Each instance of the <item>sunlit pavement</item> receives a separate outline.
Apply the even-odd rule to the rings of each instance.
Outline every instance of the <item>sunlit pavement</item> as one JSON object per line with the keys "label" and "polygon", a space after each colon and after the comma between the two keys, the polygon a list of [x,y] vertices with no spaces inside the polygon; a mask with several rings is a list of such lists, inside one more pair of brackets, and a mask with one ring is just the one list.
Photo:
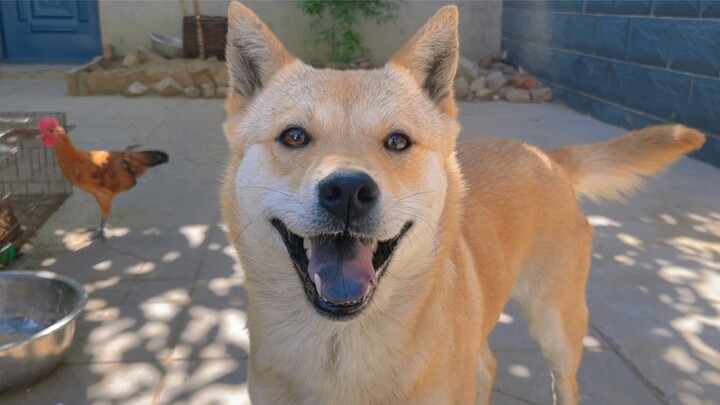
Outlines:
{"label": "sunlit pavement", "polygon": [[[248,402],[245,369],[249,343],[245,325],[247,299],[243,287],[243,275],[226,240],[219,215],[217,191],[226,149],[220,126],[224,117],[221,100],[102,97],[68,97],[62,81],[4,81],[0,81],[0,111],[67,111],[70,123],[79,125],[70,133],[80,148],[122,149],[129,144],[142,143],[145,148],[164,149],[171,155],[170,163],[150,170],[136,188],[117,197],[110,223],[112,237],[105,243],[86,243],[87,229],[97,226],[99,212],[93,198],[78,189],[42,229],[33,242],[33,251],[12,265],[11,269],[45,269],[83,281],[91,297],[79,323],[75,342],[65,362],[44,380],[28,388],[0,396],[2,405],[149,404],[240,404]],[[583,404],[720,404],[720,170],[686,158],[623,204],[583,204],[596,232],[594,261],[587,293],[591,314],[584,359],[579,375]],[[598,141],[624,132],[556,105],[532,105],[499,103],[460,104],[464,138],[481,135],[516,138],[547,148],[573,143]],[[551,404],[551,379],[536,344],[529,338],[515,308],[507,308],[490,340],[499,363],[493,404]]]}

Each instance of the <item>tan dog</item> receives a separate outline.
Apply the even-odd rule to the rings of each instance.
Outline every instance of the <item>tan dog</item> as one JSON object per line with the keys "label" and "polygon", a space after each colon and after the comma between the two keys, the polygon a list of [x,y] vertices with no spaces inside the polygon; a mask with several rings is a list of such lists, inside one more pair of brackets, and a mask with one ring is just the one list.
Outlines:
{"label": "tan dog", "polygon": [[267,27],[247,8],[234,2],[229,9],[228,59],[233,91],[226,103],[228,118],[224,127],[232,152],[222,192],[223,213],[244,268],[250,303],[248,321],[251,343],[248,386],[254,404],[488,404],[496,366],[486,340],[510,297],[518,304],[551,369],[556,403],[575,404],[578,400],[577,374],[588,317],[585,296],[593,231],[576,203],[576,194],[612,199],[637,187],[642,177],[651,175],[705,142],[702,133],[680,126],[652,127],[600,144],[569,147],[547,153],[522,143],[505,140],[479,140],[455,145],[459,130],[452,84],[458,59],[457,8],[442,8],[382,69],[367,71],[316,70],[291,56]]}

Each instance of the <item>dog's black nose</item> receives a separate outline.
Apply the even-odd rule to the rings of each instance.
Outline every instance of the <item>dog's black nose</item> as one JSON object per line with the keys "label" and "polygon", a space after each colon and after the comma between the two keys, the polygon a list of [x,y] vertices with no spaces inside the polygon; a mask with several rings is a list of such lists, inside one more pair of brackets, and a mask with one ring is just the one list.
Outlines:
{"label": "dog's black nose", "polygon": [[319,202],[322,207],[334,216],[348,224],[354,220],[363,217],[371,210],[375,203],[379,194],[379,190],[378,186],[370,176],[362,172],[343,172],[331,174],[320,182],[318,186],[319,196]]}

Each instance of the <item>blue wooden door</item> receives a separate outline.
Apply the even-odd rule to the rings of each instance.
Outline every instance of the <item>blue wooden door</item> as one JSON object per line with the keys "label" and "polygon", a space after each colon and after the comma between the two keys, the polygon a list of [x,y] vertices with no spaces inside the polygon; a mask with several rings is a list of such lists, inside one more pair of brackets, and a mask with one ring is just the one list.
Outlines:
{"label": "blue wooden door", "polygon": [[42,63],[79,63],[86,62],[103,53],[100,36],[97,0],[0,0],[0,18],[2,33],[4,59],[11,62]]}

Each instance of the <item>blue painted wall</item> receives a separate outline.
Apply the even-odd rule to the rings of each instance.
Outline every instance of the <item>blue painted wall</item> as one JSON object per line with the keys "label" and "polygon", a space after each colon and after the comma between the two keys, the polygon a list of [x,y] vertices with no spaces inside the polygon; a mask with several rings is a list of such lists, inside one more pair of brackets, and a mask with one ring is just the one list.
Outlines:
{"label": "blue painted wall", "polygon": [[537,0],[533,1],[503,0],[502,47],[509,52],[509,64],[523,67],[554,88],[557,99],[580,112],[589,114],[605,122],[630,129],[663,122],[679,122],[701,129],[710,135],[706,147],[692,156],[720,167],[720,0]]}

